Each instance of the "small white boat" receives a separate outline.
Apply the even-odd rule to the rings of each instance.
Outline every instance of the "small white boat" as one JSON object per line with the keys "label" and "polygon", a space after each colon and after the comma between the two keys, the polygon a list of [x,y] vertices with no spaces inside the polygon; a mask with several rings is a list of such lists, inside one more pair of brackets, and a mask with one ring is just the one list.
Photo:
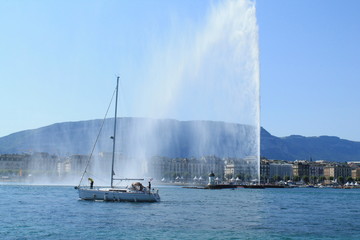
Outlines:
{"label": "small white boat", "polygon": [[[123,202],[121,201],[132,202],[156,202],[160,201],[160,197],[157,190],[149,189],[148,187],[144,187],[140,182],[136,182],[131,185],[131,187],[123,188],[102,188],[94,189],[79,187],[78,189],[79,193],[79,197],[84,200],[93,200],[114,201],[118,201]],[[142,186],[139,188],[138,186]]]}
{"label": "small white boat", "polygon": [[[145,180],[143,179],[114,179],[114,170],[115,148],[116,132],[117,110],[118,91],[119,81],[119,77],[117,77],[116,95],[115,108],[114,133],[115,134],[111,137],[113,141],[112,164],[111,171],[111,180],[110,187],[97,188],[93,188],[93,181],[90,177],[91,185],[90,187],[80,186],[86,172],[87,165],[83,174],[81,178],[80,183],[75,189],[77,189],[79,194],[79,198],[85,200],[94,200],[130,202],[156,202],[160,201],[160,198],[158,190],[151,188],[151,181],[150,179],[148,187],[143,186],[140,182],[135,182],[128,187],[118,188],[113,185],[114,180],[139,180]],[[91,159],[91,155],[89,159]]]}

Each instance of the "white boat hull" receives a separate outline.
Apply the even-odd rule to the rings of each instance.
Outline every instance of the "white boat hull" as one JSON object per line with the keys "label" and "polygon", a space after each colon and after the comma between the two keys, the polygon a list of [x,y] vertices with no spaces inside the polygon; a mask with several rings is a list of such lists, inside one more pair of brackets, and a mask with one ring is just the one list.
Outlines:
{"label": "white boat hull", "polygon": [[116,189],[106,188],[100,189],[78,188],[79,198],[85,200],[96,200],[109,201],[132,202],[156,202],[160,201],[160,197],[157,191],[156,192],[152,191],[151,192],[147,191],[129,191],[126,189]]}

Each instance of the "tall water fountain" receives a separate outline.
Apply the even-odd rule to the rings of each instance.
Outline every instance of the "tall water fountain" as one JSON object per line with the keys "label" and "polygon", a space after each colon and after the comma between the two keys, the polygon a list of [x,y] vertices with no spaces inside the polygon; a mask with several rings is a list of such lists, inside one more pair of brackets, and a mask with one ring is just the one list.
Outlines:
{"label": "tall water fountain", "polygon": [[[260,116],[259,97],[260,99],[258,28],[256,21],[256,11],[254,2],[249,0],[219,1],[211,7],[205,20],[201,23],[197,22],[187,28],[174,26],[178,30],[170,32],[166,42],[161,41],[162,45],[154,46],[149,64],[140,68],[139,78],[145,79],[139,92],[132,115],[146,117],[139,124],[130,123],[123,119],[123,128],[119,130],[123,138],[118,147],[132,161],[125,161],[121,167],[123,175],[139,175],[139,166],[145,166],[150,156],[178,157],[182,158],[189,157],[215,156],[222,159],[240,158],[245,159],[252,179],[259,179],[260,129]],[[126,134],[126,126],[132,130]],[[178,120],[157,120],[155,119],[174,119]],[[142,171],[149,171],[145,167]]]}

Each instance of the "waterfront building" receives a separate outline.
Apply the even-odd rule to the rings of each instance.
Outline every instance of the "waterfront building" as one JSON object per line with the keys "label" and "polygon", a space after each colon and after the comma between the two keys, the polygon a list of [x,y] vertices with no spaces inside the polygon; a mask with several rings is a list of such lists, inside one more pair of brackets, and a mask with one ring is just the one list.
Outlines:
{"label": "waterfront building", "polygon": [[189,163],[189,159],[187,158],[175,158],[170,160],[170,170],[173,174],[174,172],[179,181],[179,179],[184,179],[184,177],[187,179],[191,173],[189,173],[189,168],[188,170]]}
{"label": "waterfront building", "polygon": [[23,171],[28,169],[29,161],[30,163],[30,155],[28,154],[4,154],[0,155],[0,175],[5,176],[13,175],[17,175],[18,176],[23,174]]}
{"label": "waterfront building", "polygon": [[309,177],[312,178],[319,179],[319,177],[324,176],[324,167],[326,167],[322,164],[316,163],[310,163],[309,166]]}
{"label": "waterfront building", "polygon": [[[46,172],[51,172],[56,171],[56,175],[59,177],[62,177],[70,175],[81,175],[85,168],[89,159],[89,155],[83,155],[75,154],[77,155],[73,155],[66,157],[56,157],[57,161],[56,162],[55,167],[53,170],[52,166],[47,166]],[[90,164],[88,169],[91,171],[92,165]]]}
{"label": "waterfront building", "polygon": [[34,175],[55,175],[57,172],[57,163],[59,160],[57,156],[46,153],[35,153],[31,154],[6,154],[0,155],[0,171],[2,176],[11,175],[23,176]]}
{"label": "waterfront building", "polygon": [[305,176],[309,176],[309,169],[310,167],[308,162],[303,160],[296,160],[293,164],[293,176],[297,176],[301,179]]}
{"label": "waterfront building", "polygon": [[261,159],[260,164],[260,179],[261,183],[268,183],[270,178],[270,165],[269,160],[265,159]]}
{"label": "waterfront building", "polygon": [[168,180],[190,181],[196,178],[206,179],[211,171],[219,178],[223,178],[224,170],[224,164],[223,160],[217,157],[213,156],[206,156],[199,158],[170,158],[158,156],[151,158],[149,162],[149,174],[154,177],[158,179],[164,178]]}
{"label": "waterfront building", "polygon": [[242,180],[251,180],[252,176],[251,177],[252,169],[252,159],[230,158],[224,158],[224,165],[225,163],[224,172],[224,177],[228,179],[237,178],[241,179]]}
{"label": "waterfront building", "polygon": [[283,181],[286,176],[292,178],[293,174],[293,165],[288,163],[270,163],[269,166],[269,175],[270,179],[274,178],[275,176],[279,176]]}
{"label": "waterfront building", "polygon": [[229,179],[234,178],[235,174],[239,173],[241,171],[240,168],[240,164],[238,160],[234,159],[229,159],[225,160],[224,176]]}
{"label": "waterfront building", "polygon": [[355,168],[357,169],[352,169],[351,173],[351,177],[355,180],[360,179],[360,168]]}
{"label": "waterfront building", "polygon": [[169,180],[171,178],[170,163],[170,158],[158,156],[155,156],[151,158],[149,162],[149,167],[151,170],[150,176],[151,174],[155,179],[160,179],[164,178]]}
{"label": "waterfront building", "polygon": [[337,179],[338,177],[342,177],[345,179],[350,176],[352,175],[351,169],[348,165],[344,164],[331,164],[333,165],[328,165],[324,167],[324,176],[328,179],[332,178]]}
{"label": "waterfront building", "polygon": [[193,179],[195,178],[193,177],[197,177],[197,178],[201,176],[204,180],[205,178],[206,170],[203,163],[206,161],[202,162],[195,158],[190,158],[188,164],[188,168],[190,177]]}
{"label": "waterfront building", "polygon": [[58,156],[43,152],[38,152],[40,153],[33,153],[30,157],[30,161],[28,167],[28,171],[30,172],[34,175],[54,175],[58,172],[56,171],[57,167],[57,163],[59,160]]}

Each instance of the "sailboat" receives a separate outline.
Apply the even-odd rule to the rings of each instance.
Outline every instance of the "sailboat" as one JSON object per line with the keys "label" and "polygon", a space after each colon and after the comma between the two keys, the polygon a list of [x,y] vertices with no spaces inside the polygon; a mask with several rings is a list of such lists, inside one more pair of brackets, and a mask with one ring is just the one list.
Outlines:
{"label": "sailboat", "polygon": [[[143,186],[139,181],[143,181],[145,179],[130,179],[126,178],[122,179],[118,179],[114,178],[114,167],[115,153],[116,133],[117,109],[118,95],[119,81],[119,77],[117,77],[116,93],[115,108],[114,131],[114,135],[111,137],[113,141],[112,158],[111,175],[110,173],[111,178],[110,187],[93,188],[93,181],[90,177],[89,179],[91,182],[91,187],[81,186],[80,185],[86,171],[86,168],[79,184],[75,189],[77,189],[79,194],[79,198],[85,200],[96,200],[109,201],[132,202],[156,202],[160,201],[159,190],[151,188],[151,179],[148,186]],[[118,188],[120,187],[114,187],[114,180],[137,181],[133,183],[128,187]]]}

